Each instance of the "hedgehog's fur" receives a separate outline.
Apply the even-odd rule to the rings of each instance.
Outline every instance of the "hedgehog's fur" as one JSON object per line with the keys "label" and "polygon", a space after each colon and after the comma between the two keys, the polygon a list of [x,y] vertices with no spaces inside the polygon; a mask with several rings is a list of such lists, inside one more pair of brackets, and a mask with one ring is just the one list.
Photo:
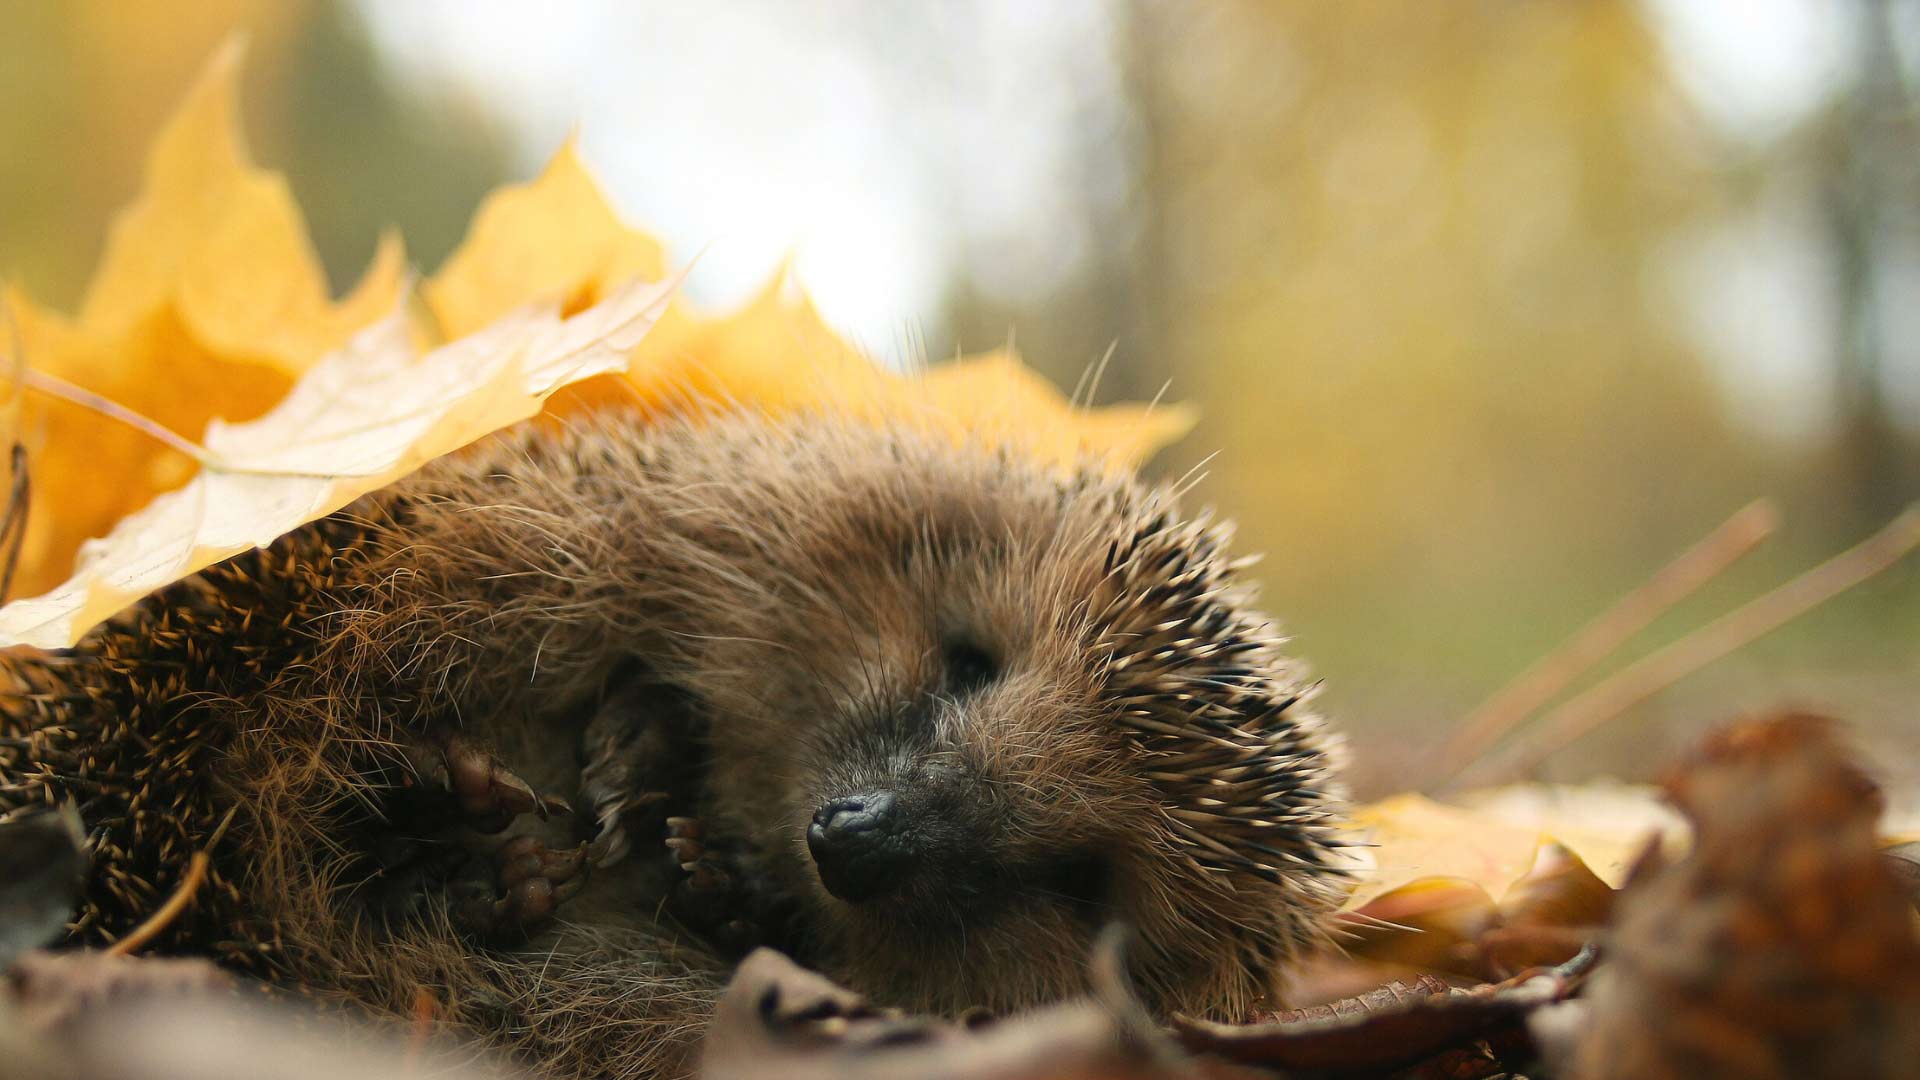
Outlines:
{"label": "hedgehog's fur", "polygon": [[[195,850],[212,850],[212,878],[162,946],[206,951],[317,995],[409,1017],[424,987],[449,1025],[505,1044],[559,1076],[651,1075],[679,1070],[727,964],[658,914],[674,870],[664,857],[635,857],[601,874],[523,949],[470,945],[437,902],[396,921],[373,916],[363,888],[398,790],[415,781],[403,748],[431,725],[460,724],[540,786],[573,794],[579,731],[616,672],[638,664],[688,702],[701,745],[697,809],[708,830],[747,851],[761,884],[794,905],[792,944],[810,964],[885,1004],[943,1011],[1016,1008],[1078,991],[1092,934],[1111,917],[1136,927],[1132,974],[1154,1008],[1235,1019],[1269,998],[1286,963],[1322,937],[1321,919],[1337,894],[1331,740],[1301,703],[1302,678],[1232,575],[1221,527],[1177,516],[1171,496],[1098,469],[1061,473],[1007,452],[819,417],[777,422],[753,415],[642,423],[613,415],[563,429],[532,425],[437,464],[324,520],[155,595],[56,658],[9,657],[17,688],[0,723],[0,810],[75,797],[91,828],[97,869],[74,940],[111,941],[162,903]],[[990,873],[965,887],[921,883],[912,910],[835,900],[813,872],[802,833],[820,800],[885,770],[934,770]],[[958,634],[995,659],[984,683],[956,689],[942,673],[943,644]],[[1101,870],[1102,889],[1070,900],[1049,890],[1048,865]]]}

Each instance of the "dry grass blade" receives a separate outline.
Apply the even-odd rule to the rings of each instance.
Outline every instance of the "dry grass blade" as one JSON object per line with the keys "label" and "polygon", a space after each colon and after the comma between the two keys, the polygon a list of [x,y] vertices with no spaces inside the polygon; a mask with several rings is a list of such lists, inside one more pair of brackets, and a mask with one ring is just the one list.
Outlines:
{"label": "dry grass blade", "polygon": [[1778,528],[1780,514],[1771,500],[1762,499],[1749,504],[1555,649],[1500,689],[1456,726],[1441,752],[1435,775],[1443,783],[1486,753],[1496,743],[1585,672],[1686,597],[1751,552]]}
{"label": "dry grass blade", "polygon": [[129,956],[158,936],[188,907],[206,876],[209,868],[209,856],[203,851],[194,854],[180,885],[164,904],[142,923],[105,951],[110,955]]}
{"label": "dry grass blade", "polygon": [[1499,783],[1527,774],[1558,750],[1668,686],[1788,622],[1833,597],[1896,565],[1920,545],[1920,504],[1909,508],[1872,537],[1615,674],[1548,714],[1533,732],[1504,752],[1482,760],[1469,768],[1461,779],[1478,783]]}

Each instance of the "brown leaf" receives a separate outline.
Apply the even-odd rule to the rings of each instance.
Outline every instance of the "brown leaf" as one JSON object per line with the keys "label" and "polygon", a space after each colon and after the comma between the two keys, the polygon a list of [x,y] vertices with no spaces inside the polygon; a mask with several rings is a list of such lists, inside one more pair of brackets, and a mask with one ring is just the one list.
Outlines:
{"label": "brown leaf", "polygon": [[707,1080],[891,1080],[902,1077],[960,1080],[1171,1080],[1176,1077],[1252,1076],[1184,1062],[1159,1063],[1154,1056],[1130,1049],[1120,1019],[1088,1001],[1066,1002],[1011,1019],[974,1026],[928,1018],[911,1018],[869,1006],[863,999],[771,950],[760,949],[743,961],[718,1007],[706,1041],[700,1075]]}
{"label": "brown leaf", "polygon": [[1615,893],[1575,853],[1554,841],[1542,844],[1532,869],[1510,888],[1499,904],[1498,923],[1481,934],[1476,944],[1484,972],[1492,978],[1507,978],[1529,968],[1551,966],[1567,962],[1592,940],[1611,915]]}
{"label": "brown leaf", "polygon": [[[1436,980],[1385,987],[1357,1000],[1306,1011],[1305,1017],[1266,1024],[1225,1025],[1176,1017],[1176,1038],[1191,1052],[1215,1055],[1235,1063],[1328,1077],[1391,1075],[1493,1075],[1477,1070],[1477,1060],[1486,1059],[1507,1069],[1533,1056],[1524,1023],[1531,1012],[1567,998],[1583,981],[1595,954],[1587,951],[1563,967],[1515,982],[1481,987],[1471,991],[1451,991]],[[1415,1074],[1395,1070],[1425,1069]]]}
{"label": "brown leaf", "polygon": [[1357,958],[1419,971],[1444,972],[1477,979],[1482,968],[1474,944],[1481,935],[1498,924],[1498,907],[1485,890],[1473,882],[1454,878],[1424,878],[1380,895],[1357,910],[1336,916],[1346,952]]}
{"label": "brown leaf", "polygon": [[1910,841],[1886,849],[1882,853],[1894,875],[1901,885],[1917,913],[1920,913],[1920,841]]}
{"label": "brown leaf", "polygon": [[1666,783],[1696,827],[1694,848],[1683,858],[1635,883],[1621,898],[1606,967],[1595,984],[1591,1024],[1576,1053],[1576,1075],[1584,1078],[1911,1077],[1920,1074],[1920,949],[1907,896],[1874,839],[1881,801],[1875,788],[1841,750],[1836,724],[1823,718],[1791,714],[1731,727],[1713,735]]}
{"label": "brown leaf", "polygon": [[1311,1021],[1332,1021],[1363,1016],[1400,1006],[1411,1000],[1447,994],[1452,989],[1448,983],[1432,976],[1422,975],[1410,982],[1394,981],[1341,1000],[1307,1007],[1281,1011],[1261,1022],[1275,1024],[1294,1024]]}

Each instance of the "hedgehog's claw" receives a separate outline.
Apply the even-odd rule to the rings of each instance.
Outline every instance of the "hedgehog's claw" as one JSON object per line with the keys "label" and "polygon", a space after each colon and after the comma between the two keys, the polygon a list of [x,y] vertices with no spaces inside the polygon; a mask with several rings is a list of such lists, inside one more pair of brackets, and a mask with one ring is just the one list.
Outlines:
{"label": "hedgehog's claw", "polygon": [[684,817],[669,817],[666,822],[668,834],[664,842],[684,875],[679,887],[690,896],[701,898],[704,904],[731,895],[734,878],[725,861],[718,853],[711,852],[701,840],[702,828],[698,819]]}
{"label": "hedgehog's claw", "polygon": [[503,829],[516,817],[529,812],[544,820],[556,813],[571,813],[571,806],[562,798],[541,795],[484,747],[456,732],[444,732],[429,737],[423,745],[413,748],[410,758],[417,775],[454,795],[467,824],[478,831],[492,833]]}
{"label": "hedgehog's claw", "polygon": [[655,680],[644,667],[630,666],[616,673],[582,733],[579,749],[581,767],[579,793],[594,815],[595,831],[588,856],[596,867],[612,866],[630,853],[635,837],[648,837],[660,824],[661,816],[679,791],[683,796],[692,784],[692,764],[698,757],[691,745],[691,700],[683,690]]}
{"label": "hedgehog's claw", "polygon": [[534,836],[517,836],[500,845],[491,859],[492,880],[467,881],[455,887],[451,914],[468,931],[488,937],[520,936],[552,917],[557,906],[577,893],[585,884],[588,861],[587,844],[555,852]]}
{"label": "hedgehog's claw", "polygon": [[701,829],[697,819],[671,816],[666,819],[667,834],[665,844],[682,870],[691,874],[705,856],[705,847],[700,841]]}
{"label": "hedgehog's claw", "polygon": [[625,858],[632,846],[627,824],[634,812],[662,804],[670,798],[665,791],[649,791],[630,796],[623,794],[602,795],[595,800],[596,819],[594,836],[588,847],[588,860],[596,867],[611,866]]}
{"label": "hedgehog's claw", "polygon": [[671,897],[676,917],[689,928],[704,935],[724,949],[741,955],[762,942],[764,936],[758,923],[745,915],[753,906],[744,878],[722,852],[703,840],[704,829],[698,818],[670,817],[666,819],[665,847],[683,874]]}

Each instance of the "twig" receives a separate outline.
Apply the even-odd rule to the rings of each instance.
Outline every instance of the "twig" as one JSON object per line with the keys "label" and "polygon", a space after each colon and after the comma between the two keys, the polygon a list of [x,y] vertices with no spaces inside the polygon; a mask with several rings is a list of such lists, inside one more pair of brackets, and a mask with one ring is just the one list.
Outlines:
{"label": "twig", "polygon": [[0,296],[0,322],[4,322],[9,348],[0,358],[6,368],[6,399],[4,409],[0,411],[0,437],[11,442],[10,461],[10,488],[4,512],[0,517],[0,548],[4,548],[4,571],[0,571],[0,604],[11,596],[11,586],[26,540],[31,489],[29,452],[20,438],[26,367],[26,350],[15,311],[8,297]]}
{"label": "twig", "polygon": [[1499,782],[1528,773],[1548,757],[1601,724],[1688,675],[1721,658],[1839,594],[1896,565],[1920,545],[1920,504],[1915,504],[1870,538],[1620,671],[1547,715],[1532,734],[1503,753],[1487,758],[1469,768],[1468,775],[1485,783]]}
{"label": "twig", "polygon": [[181,884],[163,905],[137,927],[106,950],[107,954],[123,956],[130,955],[147,944],[161,933],[188,907],[207,874],[210,858],[204,850],[193,855]]}
{"label": "twig", "polygon": [[1476,708],[1457,726],[1442,749],[1434,775],[1443,782],[1483,756],[1485,752],[1577,678],[1692,593],[1752,551],[1778,528],[1780,514],[1771,500],[1762,499],[1749,504],[1514,679]]}
{"label": "twig", "polygon": [[0,603],[4,603],[11,595],[12,583],[26,541],[31,495],[29,455],[24,445],[16,440],[12,445],[10,459],[10,488],[4,510],[0,515]]}

